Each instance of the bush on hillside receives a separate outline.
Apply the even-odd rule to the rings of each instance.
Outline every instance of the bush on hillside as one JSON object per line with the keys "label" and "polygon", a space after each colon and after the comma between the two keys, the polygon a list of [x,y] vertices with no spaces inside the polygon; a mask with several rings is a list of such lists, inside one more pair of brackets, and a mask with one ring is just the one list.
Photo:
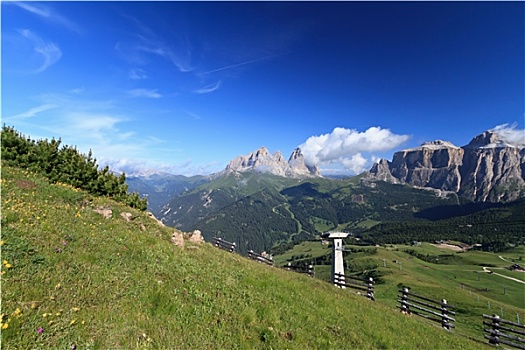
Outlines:
{"label": "bush on hillside", "polygon": [[81,153],[74,147],[66,145],[61,145],[61,139],[41,140],[33,140],[23,135],[11,127],[4,125],[1,131],[1,159],[8,165],[27,169],[45,176],[53,183],[64,183],[85,190],[94,195],[110,197],[131,207],[146,211],[147,205],[147,199],[141,199],[137,193],[129,194],[124,172],[119,176],[111,173],[108,166],[99,170],[91,151],[86,155]]}

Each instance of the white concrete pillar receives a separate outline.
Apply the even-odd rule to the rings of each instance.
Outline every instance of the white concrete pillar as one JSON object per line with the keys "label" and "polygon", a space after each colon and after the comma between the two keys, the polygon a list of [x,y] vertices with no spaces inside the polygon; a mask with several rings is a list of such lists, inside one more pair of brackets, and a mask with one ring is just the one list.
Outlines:
{"label": "white concrete pillar", "polygon": [[[332,279],[333,284],[335,280],[335,274],[339,274],[344,275],[343,251],[342,239],[337,238],[333,240],[332,259],[332,271],[331,275]],[[338,280],[340,281],[344,281],[344,277],[339,277]],[[344,289],[346,287],[342,286],[340,287]]]}

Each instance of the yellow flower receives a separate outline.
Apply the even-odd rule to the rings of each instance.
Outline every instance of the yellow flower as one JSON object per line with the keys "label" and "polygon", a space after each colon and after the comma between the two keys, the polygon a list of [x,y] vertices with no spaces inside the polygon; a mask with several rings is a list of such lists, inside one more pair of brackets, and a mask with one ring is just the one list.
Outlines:
{"label": "yellow flower", "polygon": [[56,316],[60,316],[61,314],[62,313],[58,312],[54,315]]}
{"label": "yellow flower", "polygon": [[74,325],[76,323],[76,319],[73,319],[70,323],[70,325]]}
{"label": "yellow flower", "polygon": [[8,270],[10,268],[13,266],[9,263],[6,263],[5,266]]}
{"label": "yellow flower", "polygon": [[52,325],[54,322],[55,321],[51,320],[48,322],[48,325]]}
{"label": "yellow flower", "polygon": [[5,242],[3,241],[5,240],[0,240],[0,246],[3,246]]}
{"label": "yellow flower", "polygon": [[1,329],[7,329],[9,325],[7,324],[9,323],[3,323],[1,327]]}
{"label": "yellow flower", "polygon": [[17,308],[13,313],[12,315],[17,316],[19,317],[22,314],[20,308]]}
{"label": "yellow flower", "polygon": [[35,309],[36,308],[36,304],[34,303],[31,304],[31,309]]}
{"label": "yellow flower", "polygon": [[5,265],[8,263],[7,260],[3,260],[2,264],[3,263]]}
{"label": "yellow flower", "polygon": [[70,309],[76,312],[80,310],[80,308],[76,307],[72,307],[74,308]]}
{"label": "yellow flower", "polygon": [[82,319],[81,324],[84,325],[85,323],[84,319],[83,321]]}

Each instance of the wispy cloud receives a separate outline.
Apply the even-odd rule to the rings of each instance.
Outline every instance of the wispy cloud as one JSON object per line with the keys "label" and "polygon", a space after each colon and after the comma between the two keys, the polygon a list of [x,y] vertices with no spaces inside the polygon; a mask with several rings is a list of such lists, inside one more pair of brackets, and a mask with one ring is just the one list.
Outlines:
{"label": "wispy cloud", "polygon": [[12,2],[7,2],[15,5],[43,19],[57,24],[65,27],[75,32],[80,33],[80,30],[77,24],[60,14],[48,6],[38,3],[38,6],[35,2],[30,3],[22,1],[14,1]]}
{"label": "wispy cloud", "polygon": [[271,55],[259,58],[246,61],[239,63],[226,66],[211,70],[204,72],[198,73],[197,76],[200,76],[208,74],[225,70],[234,68],[239,67],[250,64],[266,60],[282,55],[283,54],[273,54],[275,55]]}
{"label": "wispy cloud", "polygon": [[512,145],[520,146],[525,147],[525,129],[517,129],[517,124],[513,124],[511,125],[507,124],[503,124],[497,126],[490,130],[490,131],[498,134],[502,139],[504,141]]}
{"label": "wispy cloud", "polygon": [[135,40],[130,43],[122,42],[118,42],[115,47],[120,52],[128,59],[138,64],[143,64],[144,60],[140,54],[146,54],[158,56],[169,61],[176,66],[180,72],[189,72],[193,70],[191,63],[191,47],[188,37],[180,33],[171,33],[169,41],[163,38],[153,30],[135,18],[127,15],[122,15],[135,24],[141,32],[133,35]]}
{"label": "wispy cloud", "polygon": [[157,92],[157,89],[132,89],[134,90],[130,90],[127,92],[130,96],[140,98],[155,98],[155,99],[163,97],[164,96]]}
{"label": "wispy cloud", "polygon": [[58,105],[50,104],[44,104],[30,109],[24,112],[20,113],[16,115],[10,116],[4,119],[9,122],[17,120],[24,119],[32,118],[45,111],[56,108],[57,106]]}
{"label": "wispy cloud", "polygon": [[34,73],[40,73],[46,70],[60,59],[62,55],[62,52],[58,46],[58,45],[52,42],[43,40],[37,35],[32,32],[28,29],[18,30],[19,34],[30,42],[33,48],[33,50],[40,58],[41,63],[39,67],[34,70]]}
{"label": "wispy cloud", "polygon": [[307,164],[320,166],[336,162],[342,163],[348,170],[355,174],[359,173],[366,170],[366,166],[371,164],[376,157],[372,155],[367,160],[362,153],[381,152],[390,150],[400,145],[408,140],[411,137],[407,135],[398,135],[393,133],[389,130],[378,127],[371,127],[364,132],[360,132],[354,129],[348,129],[339,127],[334,129],[331,133],[317,136],[311,136],[306,142],[299,146],[303,154]]}
{"label": "wispy cloud", "polygon": [[201,118],[201,116],[197,114],[187,110],[185,110],[186,113],[194,119],[196,120],[200,120]]}
{"label": "wispy cloud", "polygon": [[130,79],[137,80],[143,80],[148,78],[148,76],[144,70],[139,68],[135,68],[128,71],[128,76]]}
{"label": "wispy cloud", "polygon": [[198,94],[205,94],[210,93],[215,91],[220,88],[221,82],[221,81],[216,82],[216,83],[208,85],[202,88],[195,90],[194,92]]}

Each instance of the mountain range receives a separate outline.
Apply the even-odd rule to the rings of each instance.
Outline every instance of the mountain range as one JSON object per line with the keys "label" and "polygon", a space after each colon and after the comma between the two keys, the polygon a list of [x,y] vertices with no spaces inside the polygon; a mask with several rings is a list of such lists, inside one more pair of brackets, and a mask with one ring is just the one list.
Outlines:
{"label": "mountain range", "polygon": [[[525,198],[525,151],[522,143],[507,143],[495,132],[486,132],[477,136],[466,146],[458,147],[447,141],[428,142],[418,147],[396,152],[391,161],[382,159],[369,171],[354,177],[343,179],[322,178],[318,168],[306,165],[300,149],[296,149],[286,163],[280,151],[272,154],[264,147],[244,156],[234,158],[222,172],[206,177],[176,177],[168,181],[153,177],[128,179],[130,189],[148,195],[152,213],[166,224],[187,231],[199,229],[207,241],[216,235],[237,243],[240,252],[269,250],[280,244],[292,244],[312,238],[322,232],[335,229],[363,232],[389,222],[435,220],[471,214],[504,203],[508,203]],[[464,233],[456,230],[456,237]],[[161,196],[162,200],[150,201]]]}

